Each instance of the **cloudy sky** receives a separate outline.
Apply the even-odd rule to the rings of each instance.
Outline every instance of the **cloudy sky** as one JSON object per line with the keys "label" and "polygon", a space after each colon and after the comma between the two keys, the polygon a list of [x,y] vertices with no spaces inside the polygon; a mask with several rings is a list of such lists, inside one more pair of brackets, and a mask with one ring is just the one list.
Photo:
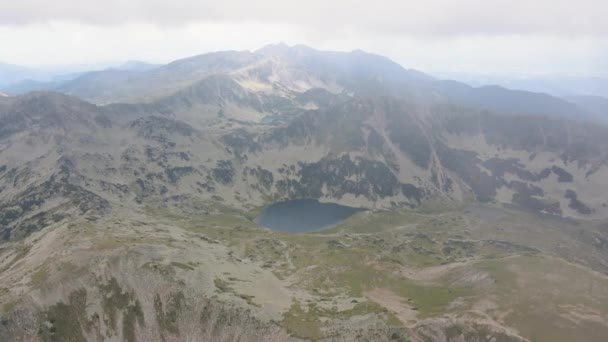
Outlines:
{"label": "cloudy sky", "polygon": [[358,48],[388,56],[405,66],[431,72],[444,71],[486,73],[559,74],[592,76],[608,74],[608,0],[367,0],[311,0],[303,1],[281,0],[170,0],[17,0],[0,0],[0,62],[32,66],[109,63],[133,59],[155,62],[166,62],[179,58],[211,51],[231,49],[252,50],[269,43],[306,44],[316,48],[347,51]]}

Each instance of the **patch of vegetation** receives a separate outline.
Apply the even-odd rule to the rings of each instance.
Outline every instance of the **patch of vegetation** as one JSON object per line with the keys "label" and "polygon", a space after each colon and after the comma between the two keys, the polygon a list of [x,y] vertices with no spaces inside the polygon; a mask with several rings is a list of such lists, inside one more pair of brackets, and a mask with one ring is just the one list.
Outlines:
{"label": "patch of vegetation", "polygon": [[45,342],[61,342],[66,341],[81,342],[86,342],[85,333],[90,330],[94,322],[88,318],[86,312],[87,292],[84,288],[71,293],[67,303],[60,302],[49,307],[46,311],[42,313],[38,334],[41,340]]}
{"label": "patch of vegetation", "polygon": [[27,256],[29,252],[31,249],[31,245],[19,244],[15,247],[15,249],[12,260],[3,267],[0,269],[0,273],[4,272],[9,269],[20,260]]}
{"label": "patch of vegetation", "polygon": [[415,224],[420,221],[420,216],[417,216],[414,212],[406,210],[395,210],[391,211],[382,211],[376,212],[370,211],[360,212],[355,214],[331,228],[320,231],[319,234],[334,234],[341,231],[351,233],[377,233],[398,228],[399,227],[409,224]]}
{"label": "patch of vegetation", "polygon": [[233,289],[228,282],[220,278],[215,278],[214,280],[214,284],[217,289],[221,292],[231,292],[235,291]]}
{"label": "patch of vegetation", "polygon": [[569,199],[570,200],[569,205],[570,208],[575,210],[579,213],[584,215],[588,215],[592,213],[594,211],[578,199],[578,195],[575,191],[568,189],[565,194],[565,198]]}
{"label": "patch of vegetation", "polygon": [[491,171],[492,175],[499,177],[504,177],[506,173],[509,173],[517,175],[517,177],[524,180],[533,181],[538,181],[539,177],[531,172],[525,169],[524,165],[520,163],[518,159],[514,158],[500,159],[502,158],[493,158],[486,160],[481,163],[484,167]]}
{"label": "patch of vegetation", "polygon": [[515,290],[517,288],[516,281],[516,274],[507,268],[503,259],[486,259],[488,260],[483,260],[475,264],[475,267],[479,269],[489,273],[495,281],[495,284],[505,293]]}
{"label": "patch of vegetation", "polygon": [[143,312],[139,301],[133,291],[124,292],[118,283],[116,278],[112,277],[107,284],[100,284],[99,288],[102,295],[102,306],[105,317],[106,324],[109,330],[108,335],[112,335],[112,332],[116,333],[116,322],[119,313],[122,313],[123,320],[122,325],[122,336],[125,341],[135,342],[135,323],[137,322],[139,326],[144,326],[145,322]]}
{"label": "patch of vegetation", "polygon": [[231,147],[232,151],[238,159],[243,159],[247,153],[255,153],[261,149],[260,145],[255,141],[255,135],[251,133],[246,130],[241,128],[233,131],[229,133],[222,136],[222,140],[227,146]]}
{"label": "patch of vegetation", "polygon": [[178,120],[157,116],[146,116],[131,122],[130,127],[136,131],[138,135],[144,138],[158,141],[162,143],[167,142],[169,137],[176,134],[183,136],[190,136],[196,133],[196,130],[191,126],[184,122]]}
{"label": "patch of vegetation", "polygon": [[398,146],[400,150],[406,153],[415,164],[425,169],[429,167],[431,156],[431,145],[423,130],[420,126],[414,115],[409,114],[411,110],[405,104],[392,100],[386,100],[382,107],[385,112],[389,122],[386,127],[390,140]]}
{"label": "patch of vegetation", "polygon": [[322,324],[319,318],[315,314],[313,310],[304,310],[299,302],[295,301],[287,312],[284,314],[282,324],[287,330],[289,334],[295,337],[311,340],[317,340],[323,337],[321,330]]}
{"label": "patch of vegetation", "polygon": [[252,300],[256,297],[252,295],[241,294],[237,294],[238,297],[242,299],[249,305],[259,307],[261,306]]}
{"label": "patch of vegetation", "polygon": [[154,304],[157,322],[158,322],[160,329],[174,335],[179,335],[179,329],[178,318],[185,304],[185,298],[183,292],[179,291],[180,292],[171,293],[167,299],[164,309],[163,306],[163,302],[160,296],[157,294],[154,299]]}
{"label": "patch of vegetation", "polygon": [[271,171],[264,169],[257,165],[257,168],[253,168],[245,167],[243,171],[245,175],[249,175],[256,178],[257,182],[253,184],[253,187],[261,190],[261,189],[269,191],[274,183],[274,179],[273,174]]}
{"label": "patch of vegetation", "polygon": [[94,248],[99,251],[116,249],[119,248],[129,246],[130,244],[134,244],[141,243],[141,241],[135,237],[121,237],[121,238],[113,236],[105,236],[95,241]]}
{"label": "patch of vegetation", "polygon": [[[9,302],[5,302],[2,306],[1,313],[7,315],[13,311],[17,306],[17,302],[15,301],[11,301]],[[6,292],[5,291],[6,289],[0,289],[0,293]]]}
{"label": "patch of vegetation", "polygon": [[493,175],[489,175],[480,169],[479,165],[481,161],[475,152],[462,150],[452,149],[440,143],[437,147],[437,152],[443,166],[459,175],[471,188],[477,197],[487,201],[496,197],[496,189],[502,185],[502,181],[498,179]]}
{"label": "patch of vegetation", "polygon": [[227,160],[218,160],[216,166],[212,171],[214,179],[224,185],[232,183],[235,175],[235,170],[231,161]]}
{"label": "patch of vegetation", "polygon": [[37,270],[37,271],[32,274],[31,279],[31,285],[36,288],[39,288],[44,285],[47,280],[49,276],[49,271],[48,266],[44,265]]}
{"label": "patch of vegetation", "polygon": [[[277,188],[281,194],[294,198],[321,198],[324,189],[333,196],[339,198],[347,194],[352,194],[370,199],[394,196],[400,193],[402,185],[388,166],[384,163],[359,157],[352,160],[348,153],[336,158],[327,158],[315,163],[300,163],[299,180],[281,180],[277,182]],[[420,195],[420,191],[413,185],[405,185],[404,194],[411,198],[415,198]]]}
{"label": "patch of vegetation", "polygon": [[142,265],[142,268],[147,269],[153,270],[157,272],[158,272],[165,277],[171,279],[174,275],[175,277],[175,270],[173,266],[171,265],[164,264],[157,261],[150,261]]}
{"label": "patch of vegetation", "polygon": [[69,159],[63,157],[60,161],[60,170],[43,183],[29,187],[18,195],[12,196],[11,200],[0,205],[0,232],[4,240],[14,240],[24,238],[32,233],[61,219],[62,215],[55,215],[50,212],[43,211],[35,214],[20,223],[15,221],[40,208],[47,200],[59,196],[67,199],[72,207],[79,209],[80,214],[102,213],[111,207],[109,202],[96,194],[80,186],[70,183],[70,176],[73,166]]}
{"label": "patch of vegetation", "polygon": [[170,265],[181,269],[184,270],[189,271],[193,271],[194,269],[193,267],[187,264],[186,264],[179,262],[171,262]]}
{"label": "patch of vegetation", "polygon": [[[222,293],[230,293],[234,295],[239,298],[243,299],[249,305],[258,307],[261,306],[253,301],[255,297],[251,295],[237,293],[230,283],[234,281],[227,281],[220,278],[215,278],[214,283],[215,287]],[[236,281],[238,280],[233,280]]]}
{"label": "patch of vegetation", "polygon": [[538,212],[545,212],[550,214],[561,215],[562,212],[559,201],[553,201],[540,199],[533,197],[526,193],[515,193],[512,197],[512,203],[521,207],[521,208],[528,209]]}
{"label": "patch of vegetation", "polygon": [[495,331],[489,327],[481,324],[462,325],[454,324],[444,329],[447,340],[480,341],[507,342],[516,342],[521,339],[504,333]]}
{"label": "patch of vegetation", "polygon": [[167,177],[172,184],[176,184],[180,178],[181,178],[186,175],[190,174],[194,172],[194,168],[189,166],[185,167],[179,167],[169,168],[165,170]]}
{"label": "patch of vegetation", "polygon": [[82,274],[82,273],[87,271],[87,267],[77,265],[71,262],[61,262],[57,267],[57,271],[65,274],[69,274],[73,276],[77,276]]}
{"label": "patch of vegetation", "polygon": [[282,326],[286,328],[289,334],[295,337],[312,340],[327,338],[323,330],[329,320],[348,320],[356,316],[363,316],[373,314],[384,321],[390,327],[401,327],[402,323],[394,314],[385,308],[374,302],[366,301],[356,303],[352,308],[340,311],[335,306],[328,308],[320,305],[316,302],[311,302],[305,305],[295,299],[289,310],[283,316]]}
{"label": "patch of vegetation", "polygon": [[573,176],[573,175],[569,173],[565,170],[561,168],[554,165],[551,170],[558,176],[558,182],[572,182],[574,177]]}

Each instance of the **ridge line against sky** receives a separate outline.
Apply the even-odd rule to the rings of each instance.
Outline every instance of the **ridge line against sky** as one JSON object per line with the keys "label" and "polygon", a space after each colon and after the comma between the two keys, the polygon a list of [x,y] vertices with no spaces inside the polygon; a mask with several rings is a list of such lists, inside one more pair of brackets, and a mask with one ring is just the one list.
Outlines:
{"label": "ridge line against sky", "polygon": [[56,0],[52,2],[31,0],[0,2],[0,39],[6,47],[0,50],[0,62],[30,66],[111,63],[134,59],[160,63],[211,51],[224,50],[254,50],[266,44],[284,41],[290,44],[305,44],[319,49],[349,51],[357,48],[389,57],[406,67],[429,72],[440,71],[489,73],[554,74],[592,76],[607,76],[608,67],[608,2],[597,0],[537,0],[533,1],[465,0],[388,1],[338,0],[331,2],[311,0],[306,3],[291,1],[263,0],[254,2],[237,0],[214,2],[187,0],[107,0],[102,3],[90,0]]}

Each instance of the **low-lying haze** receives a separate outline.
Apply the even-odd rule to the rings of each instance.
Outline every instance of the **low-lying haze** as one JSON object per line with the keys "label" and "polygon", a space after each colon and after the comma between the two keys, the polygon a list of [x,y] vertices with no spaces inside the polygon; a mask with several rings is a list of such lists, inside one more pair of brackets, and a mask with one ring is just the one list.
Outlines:
{"label": "low-lying haze", "polygon": [[51,3],[31,0],[0,3],[0,38],[6,47],[0,53],[0,61],[28,66],[107,63],[136,59],[160,63],[190,55],[228,48],[239,50],[254,49],[271,42],[283,41],[290,44],[305,44],[324,49],[352,50],[358,48],[389,56],[405,66],[428,71],[455,71],[459,72],[549,74],[590,76],[605,75],[608,70],[608,22],[603,19],[608,11],[608,3],[593,0],[487,1],[464,0],[452,1],[334,1],[330,3],[319,1],[298,2],[269,0],[252,2],[234,0],[218,2],[185,1],[106,1],[102,6],[92,1],[60,0]]}

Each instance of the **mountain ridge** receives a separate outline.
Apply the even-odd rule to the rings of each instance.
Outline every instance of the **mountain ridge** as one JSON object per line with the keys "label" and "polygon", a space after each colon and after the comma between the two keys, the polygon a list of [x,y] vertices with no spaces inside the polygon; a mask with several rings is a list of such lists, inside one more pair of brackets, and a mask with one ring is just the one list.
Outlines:
{"label": "mountain ridge", "polygon": [[[51,87],[52,89],[103,104],[119,102],[152,102],[172,92],[176,92],[217,73],[223,73],[243,67],[247,64],[259,62],[265,57],[274,56],[287,65],[297,65],[305,73],[325,82],[342,83],[351,91],[385,93],[398,90],[403,97],[403,89],[412,96],[423,97],[431,101],[436,94],[452,102],[457,102],[465,106],[480,107],[494,111],[509,113],[520,113],[524,111],[538,115],[553,115],[590,121],[597,121],[597,116],[576,105],[558,98],[547,95],[494,87],[482,87],[476,88],[453,81],[440,81],[416,70],[406,69],[384,57],[357,50],[350,52],[325,52],[301,45],[291,46],[278,44],[265,46],[253,52],[245,51],[234,51],[214,52],[181,59],[153,69],[140,71],[136,74],[132,71],[109,70],[85,74],[73,80]],[[224,66],[218,64],[214,65],[214,60],[223,60]],[[35,85],[39,89],[45,85]],[[371,74],[375,78],[367,79]],[[171,79],[164,79],[170,75]]]}
{"label": "mountain ridge", "polygon": [[[126,340],[301,341],[362,340],[528,341],[539,336],[552,341],[595,340],[608,333],[604,321],[608,289],[608,126],[579,119],[572,104],[555,98],[497,88],[477,89],[458,84],[463,93],[441,90],[442,81],[426,78],[382,57],[360,52],[325,52],[281,45],[268,47],[263,53],[233,51],[192,57],[147,71],[108,70],[82,76],[62,89],[99,98],[95,103],[63,92],[43,91],[0,98],[0,331],[0,340]],[[310,199],[361,208],[357,214],[327,229],[292,235],[259,227],[255,219],[268,204],[299,199]]]}

